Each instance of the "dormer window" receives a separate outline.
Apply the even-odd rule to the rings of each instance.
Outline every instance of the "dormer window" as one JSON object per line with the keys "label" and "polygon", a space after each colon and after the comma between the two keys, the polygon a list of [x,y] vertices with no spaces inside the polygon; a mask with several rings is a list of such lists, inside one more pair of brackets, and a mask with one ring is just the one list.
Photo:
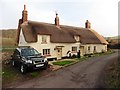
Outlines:
{"label": "dormer window", "polygon": [[46,35],[42,35],[42,44],[47,44],[47,36]]}
{"label": "dormer window", "polygon": [[80,36],[76,35],[78,36],[74,36],[74,38],[78,43],[80,40]]}

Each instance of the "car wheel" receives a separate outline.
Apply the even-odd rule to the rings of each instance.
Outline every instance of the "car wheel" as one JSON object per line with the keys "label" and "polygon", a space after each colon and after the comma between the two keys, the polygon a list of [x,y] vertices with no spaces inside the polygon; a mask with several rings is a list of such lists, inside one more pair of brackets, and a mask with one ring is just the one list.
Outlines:
{"label": "car wheel", "polygon": [[48,67],[48,63],[45,64],[43,69],[46,70]]}
{"label": "car wheel", "polygon": [[15,62],[16,61],[12,60],[12,66],[15,67]]}
{"label": "car wheel", "polygon": [[26,69],[25,65],[22,64],[20,67],[20,71],[23,75],[24,74],[26,73]]}

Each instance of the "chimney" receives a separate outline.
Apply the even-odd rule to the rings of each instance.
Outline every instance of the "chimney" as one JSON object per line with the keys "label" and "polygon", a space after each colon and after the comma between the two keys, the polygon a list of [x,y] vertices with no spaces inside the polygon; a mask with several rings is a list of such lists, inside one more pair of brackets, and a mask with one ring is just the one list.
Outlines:
{"label": "chimney", "polygon": [[24,10],[22,12],[22,19],[19,19],[17,32],[16,45],[20,44],[19,43],[20,32],[21,28],[21,24],[26,21],[27,21],[27,19],[28,15],[27,17],[28,13],[27,15],[26,5],[24,5]]}
{"label": "chimney", "polygon": [[55,25],[59,27],[60,25],[59,24],[59,20],[58,13],[56,13],[55,21]]}
{"label": "chimney", "polygon": [[23,22],[27,21],[28,16],[26,8],[26,5],[24,5],[24,10],[22,12],[22,18]]}
{"label": "chimney", "polygon": [[86,19],[85,28],[89,28],[90,30],[91,27],[91,23],[87,20]]}

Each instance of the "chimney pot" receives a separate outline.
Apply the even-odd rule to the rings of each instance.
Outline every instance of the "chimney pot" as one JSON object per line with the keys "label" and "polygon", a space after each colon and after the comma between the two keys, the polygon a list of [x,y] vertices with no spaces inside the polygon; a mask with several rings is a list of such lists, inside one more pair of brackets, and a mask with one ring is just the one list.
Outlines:
{"label": "chimney pot", "polygon": [[24,5],[24,10],[26,10],[26,5]]}
{"label": "chimney pot", "polygon": [[87,20],[86,19],[85,28],[91,28],[91,23]]}
{"label": "chimney pot", "polygon": [[26,5],[24,5],[24,10],[22,12],[22,16],[23,22],[27,21],[28,16],[26,8]]}
{"label": "chimney pot", "polygon": [[59,24],[59,20],[58,13],[56,11],[55,23],[55,25],[59,27],[60,25]]}

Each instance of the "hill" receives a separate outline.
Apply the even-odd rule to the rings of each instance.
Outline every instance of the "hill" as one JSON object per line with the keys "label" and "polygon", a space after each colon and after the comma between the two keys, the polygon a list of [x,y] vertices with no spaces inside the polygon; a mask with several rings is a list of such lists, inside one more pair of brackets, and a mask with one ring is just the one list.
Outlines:
{"label": "hill", "polygon": [[17,32],[17,30],[15,29],[6,29],[8,30],[2,29],[4,30],[0,30],[0,34],[1,33],[3,38],[16,38]]}
{"label": "hill", "polygon": [[107,37],[104,38],[108,40],[109,39],[113,40],[118,39],[120,39],[120,34],[119,36]]}
{"label": "hill", "polygon": [[109,43],[108,47],[111,48],[116,49],[120,49],[120,36],[116,36],[112,37],[105,37],[105,38],[108,42]]}
{"label": "hill", "polygon": [[1,35],[0,38],[0,40],[3,42],[0,42],[0,45],[5,46],[14,46],[16,41],[17,34],[17,30],[15,29],[9,29],[5,30],[0,30]]}

